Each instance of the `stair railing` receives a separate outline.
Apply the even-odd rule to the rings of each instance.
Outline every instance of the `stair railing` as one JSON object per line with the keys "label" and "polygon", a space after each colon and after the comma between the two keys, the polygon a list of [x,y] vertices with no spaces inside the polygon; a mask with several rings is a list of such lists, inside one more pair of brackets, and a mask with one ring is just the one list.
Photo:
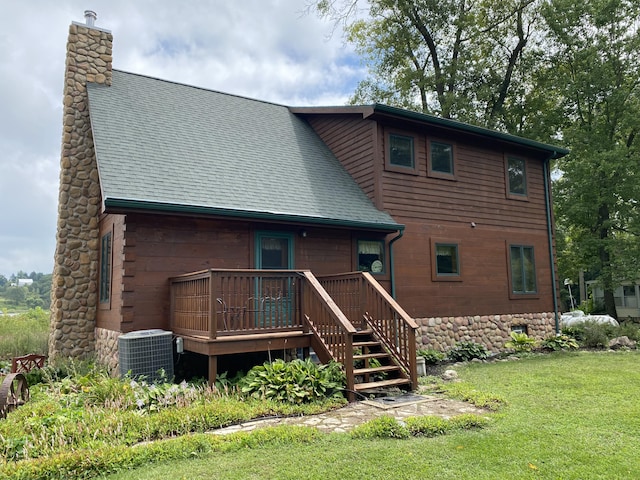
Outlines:
{"label": "stair railing", "polygon": [[369,272],[353,272],[346,274],[324,276],[319,278],[320,282],[335,301],[340,309],[348,315],[350,320],[362,329],[371,328],[375,336],[411,381],[412,388],[417,388],[417,370],[415,333],[418,327],[416,323],[373,277]]}
{"label": "stair railing", "polygon": [[302,288],[302,298],[304,316],[307,326],[314,334],[312,342],[312,346],[321,361],[325,363],[331,360],[342,363],[345,369],[347,395],[350,402],[354,400],[353,346],[353,336],[356,330],[331,297],[322,286],[316,277],[309,271],[304,271],[300,273],[305,279]]}

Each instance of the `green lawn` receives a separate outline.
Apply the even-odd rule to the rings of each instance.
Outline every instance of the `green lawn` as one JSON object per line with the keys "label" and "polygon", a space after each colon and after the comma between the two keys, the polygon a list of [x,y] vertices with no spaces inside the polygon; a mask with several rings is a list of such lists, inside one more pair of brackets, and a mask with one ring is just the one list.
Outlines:
{"label": "green lawn", "polygon": [[113,480],[222,478],[227,479],[462,479],[640,479],[640,352],[586,353],[556,354],[534,357],[519,361],[484,364],[473,363],[459,369],[462,380],[481,391],[500,396],[509,403],[494,416],[494,423],[482,430],[460,432],[433,438],[355,440],[346,435],[324,435],[308,443],[266,444],[200,456],[194,452],[194,459],[155,465],[109,477]]}

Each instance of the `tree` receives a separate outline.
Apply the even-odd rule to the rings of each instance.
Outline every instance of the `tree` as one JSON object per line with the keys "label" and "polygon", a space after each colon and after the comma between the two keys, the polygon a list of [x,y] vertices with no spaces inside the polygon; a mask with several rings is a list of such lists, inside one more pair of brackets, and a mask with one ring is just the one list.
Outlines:
{"label": "tree", "polygon": [[536,34],[535,27],[540,18],[540,0],[370,0],[367,18],[356,18],[358,1],[347,0],[343,2],[321,1],[315,5],[322,15],[343,23],[348,41],[354,44],[369,69],[369,77],[359,84],[351,103],[380,102],[518,133],[527,128],[527,119],[521,108],[518,115],[513,115],[510,109],[522,104],[532,89],[531,72],[541,51],[541,36]]}
{"label": "tree", "polygon": [[638,20],[640,12],[640,2],[636,0],[584,0],[578,3],[571,0],[556,0],[545,10],[545,17],[550,27],[554,53],[551,59],[550,77],[555,80],[551,86],[562,100],[560,106],[566,123],[563,127],[564,140],[573,153],[559,164],[561,176],[555,183],[556,217],[570,236],[564,253],[573,260],[574,268],[582,267],[596,274],[604,289],[606,312],[616,318],[614,290],[621,280],[637,280],[639,273],[636,260],[640,251],[640,218],[638,210],[640,195],[640,180],[638,173],[640,154],[637,138],[640,114],[640,40]]}
{"label": "tree", "polygon": [[9,303],[10,303],[14,306],[18,306],[22,304],[26,300],[27,291],[24,287],[20,287],[14,286],[16,287],[9,287],[6,292],[5,296]]}

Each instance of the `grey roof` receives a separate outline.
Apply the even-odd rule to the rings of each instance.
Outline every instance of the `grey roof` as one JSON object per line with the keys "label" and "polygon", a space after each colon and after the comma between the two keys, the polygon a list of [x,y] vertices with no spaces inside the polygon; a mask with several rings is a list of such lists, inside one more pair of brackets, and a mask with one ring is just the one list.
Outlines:
{"label": "grey roof", "polygon": [[114,70],[112,86],[88,84],[90,114],[104,204],[107,209],[141,208],[161,211],[197,213],[269,220],[275,220],[377,229],[387,231],[403,229],[390,215],[377,209],[307,123],[283,106]]}

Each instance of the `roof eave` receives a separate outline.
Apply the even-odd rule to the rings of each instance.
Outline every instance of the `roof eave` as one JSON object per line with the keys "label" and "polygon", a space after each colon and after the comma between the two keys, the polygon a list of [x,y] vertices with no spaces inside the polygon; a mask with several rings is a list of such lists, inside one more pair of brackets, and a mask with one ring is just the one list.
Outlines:
{"label": "roof eave", "polygon": [[129,211],[143,211],[161,213],[223,217],[247,220],[265,221],[311,225],[317,225],[388,232],[403,231],[406,225],[393,223],[369,222],[365,221],[319,217],[279,213],[229,209],[207,206],[166,203],[132,199],[118,198],[106,198],[104,202],[105,213],[123,213]]}
{"label": "roof eave", "polygon": [[373,104],[373,113],[426,123],[471,134],[493,139],[518,146],[535,149],[546,153],[550,159],[555,159],[562,158],[570,152],[567,148],[551,145],[505,133],[453,120],[417,112],[407,110],[382,104]]}

